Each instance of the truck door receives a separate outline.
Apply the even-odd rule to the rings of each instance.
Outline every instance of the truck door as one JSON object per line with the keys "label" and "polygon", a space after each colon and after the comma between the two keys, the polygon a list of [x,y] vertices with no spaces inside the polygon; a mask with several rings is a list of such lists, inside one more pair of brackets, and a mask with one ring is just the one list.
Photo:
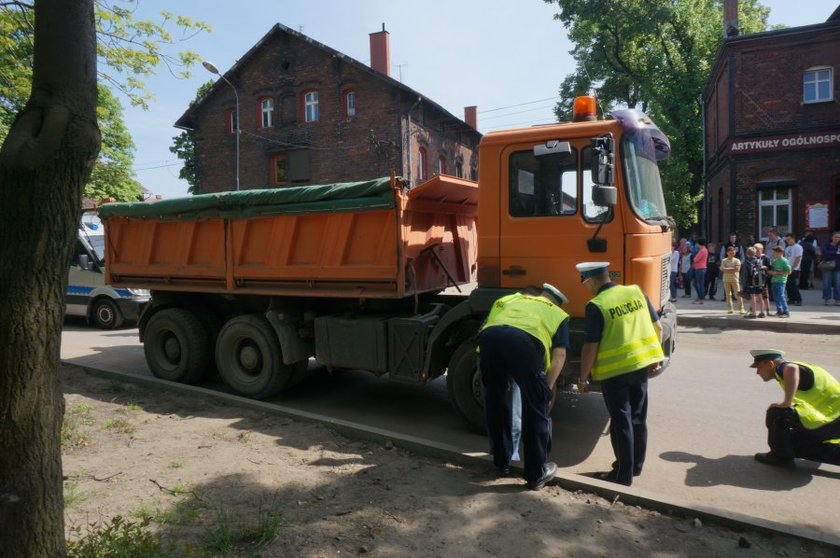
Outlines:
{"label": "truck door", "polygon": [[[613,209],[595,206],[590,197],[592,178],[588,161],[591,156],[590,139],[567,142],[569,150],[559,150],[555,153],[535,153],[534,144],[509,147],[501,160],[501,175],[508,182],[500,188],[500,245],[501,287],[515,288],[550,282],[569,295],[571,313],[580,315],[589,295],[580,284],[574,264],[588,260],[611,261],[611,272],[620,270],[622,251],[619,216]],[[619,231],[617,239],[603,243],[604,252],[594,252],[589,240],[594,234],[601,220],[605,221],[597,236],[604,239],[613,231]]]}

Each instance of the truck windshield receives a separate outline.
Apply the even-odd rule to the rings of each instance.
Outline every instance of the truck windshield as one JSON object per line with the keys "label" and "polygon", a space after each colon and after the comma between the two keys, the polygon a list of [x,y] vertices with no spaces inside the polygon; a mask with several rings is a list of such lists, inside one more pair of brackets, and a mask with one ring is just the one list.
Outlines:
{"label": "truck windshield", "polygon": [[657,152],[657,143],[659,139],[653,128],[632,128],[625,131],[622,140],[622,165],[625,173],[628,198],[635,212],[645,220],[667,218],[667,211],[665,204],[657,161],[658,157],[661,153],[661,149]]}

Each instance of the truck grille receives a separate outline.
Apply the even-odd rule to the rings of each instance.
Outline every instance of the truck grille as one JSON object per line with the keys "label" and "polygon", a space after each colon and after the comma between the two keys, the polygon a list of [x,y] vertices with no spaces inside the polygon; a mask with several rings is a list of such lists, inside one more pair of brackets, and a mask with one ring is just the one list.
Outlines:
{"label": "truck grille", "polygon": [[660,306],[661,308],[670,299],[670,281],[671,253],[669,252],[662,256],[661,275]]}

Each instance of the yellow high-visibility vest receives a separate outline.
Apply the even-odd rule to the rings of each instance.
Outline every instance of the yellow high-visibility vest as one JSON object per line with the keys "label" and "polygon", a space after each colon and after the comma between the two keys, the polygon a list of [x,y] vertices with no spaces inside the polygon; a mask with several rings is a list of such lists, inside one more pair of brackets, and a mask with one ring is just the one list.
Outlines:
{"label": "yellow high-visibility vest", "polygon": [[[793,408],[799,417],[801,423],[807,429],[814,429],[837,420],[840,416],[840,383],[822,367],[802,362],[789,361],[793,364],[810,369],[814,376],[814,384],[810,390],[798,390],[794,393]],[[776,372],[776,378],[783,390],[786,389],[783,378]]]}
{"label": "yellow high-visibility vest", "polygon": [[664,356],[659,338],[650,317],[647,300],[639,287],[635,285],[618,285],[604,290],[590,301],[603,313],[604,327],[592,373],[592,379],[599,381],[635,371],[663,360]]}
{"label": "yellow high-visibility vest", "polygon": [[551,348],[553,335],[564,320],[568,318],[568,314],[559,307],[543,297],[526,295],[520,293],[516,293],[499,298],[494,304],[485,322],[481,328],[481,331],[489,327],[505,325],[516,328],[529,334],[539,340],[545,349],[545,361],[547,370],[551,360]]}

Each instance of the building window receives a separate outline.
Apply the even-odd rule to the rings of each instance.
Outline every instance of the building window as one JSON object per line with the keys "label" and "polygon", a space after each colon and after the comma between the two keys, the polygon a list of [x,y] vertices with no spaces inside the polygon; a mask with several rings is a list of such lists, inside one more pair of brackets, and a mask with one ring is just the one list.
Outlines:
{"label": "building window", "polygon": [[418,181],[424,181],[428,179],[428,162],[426,149],[420,146],[419,151],[419,156]]}
{"label": "building window", "polygon": [[226,128],[226,133],[233,134],[238,128],[238,124],[237,120],[238,116],[236,111],[233,109],[228,109],[226,112],[225,124]]}
{"label": "building window", "polygon": [[780,188],[778,189],[768,188],[759,190],[759,228],[760,236],[763,236],[763,232],[770,227],[776,227],[780,237],[791,230],[791,190],[787,188]]}
{"label": "building window", "polygon": [[350,119],[356,117],[356,96],[355,91],[349,90],[344,92],[343,97],[343,111],[345,118]]}
{"label": "building window", "polygon": [[460,161],[456,161],[455,166],[455,176],[461,178],[463,178],[463,163]]}
{"label": "building window", "polygon": [[287,151],[273,154],[271,160],[270,178],[272,183],[277,186],[282,186],[293,184],[308,183],[311,179],[311,172],[310,151],[306,149]]}
{"label": "building window", "polygon": [[807,70],[804,72],[803,87],[803,99],[804,103],[813,103],[824,102],[833,100],[833,72],[831,67],[821,67]]}
{"label": "building window", "polygon": [[315,122],[319,120],[319,95],[318,91],[307,91],[303,97],[303,120],[306,122]]}
{"label": "building window", "polygon": [[446,159],[444,156],[440,156],[438,162],[438,174],[447,174],[447,164]]}
{"label": "building window", "polygon": [[260,128],[269,128],[273,127],[274,105],[274,99],[267,98],[260,100]]}

